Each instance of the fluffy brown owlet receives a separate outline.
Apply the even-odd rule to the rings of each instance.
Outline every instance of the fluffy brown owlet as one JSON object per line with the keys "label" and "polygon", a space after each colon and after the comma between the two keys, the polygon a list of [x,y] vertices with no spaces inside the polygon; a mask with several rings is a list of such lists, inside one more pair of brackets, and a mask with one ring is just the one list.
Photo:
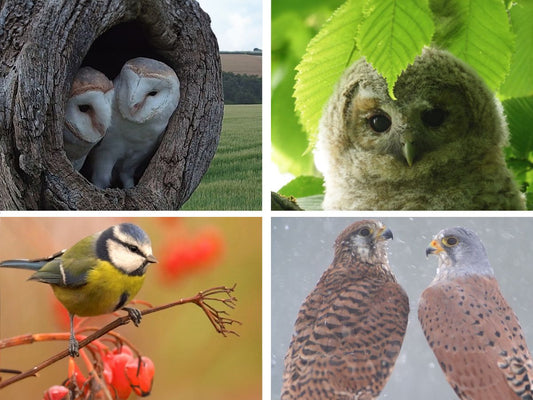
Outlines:
{"label": "fluffy brown owlet", "polygon": [[399,77],[394,89],[395,100],[389,97],[386,82],[363,57],[345,71],[325,109],[320,124],[316,155],[317,164],[324,174],[326,191],[323,205],[324,209],[449,210],[504,210],[525,209],[524,200],[505,162],[503,148],[508,142],[508,130],[501,104],[472,69],[446,51],[427,48]]}
{"label": "fluffy brown owlet", "polygon": [[350,225],[336,238],[334,259],[302,305],[295,323],[294,332],[285,360],[281,399],[318,400],[330,399],[337,400],[369,400],[377,398],[389,378],[400,350],[406,330],[409,310],[408,297],[391,272],[386,251],[386,240],[392,238],[392,233],[380,221],[364,220]]}
{"label": "fluffy brown owlet", "polygon": [[434,353],[448,381],[460,399],[465,400],[533,400],[532,384],[533,374],[533,363],[521,328],[515,314],[501,293],[482,243],[475,233],[465,228],[457,227],[443,230],[437,234],[426,251],[426,254],[436,254],[439,258],[439,264],[435,278],[421,296],[418,312],[418,316],[428,342]]}

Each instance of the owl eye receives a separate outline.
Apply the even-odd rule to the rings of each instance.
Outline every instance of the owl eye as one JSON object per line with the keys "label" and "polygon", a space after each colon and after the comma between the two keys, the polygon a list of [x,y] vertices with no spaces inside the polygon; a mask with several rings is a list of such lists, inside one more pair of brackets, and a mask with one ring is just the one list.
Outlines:
{"label": "owl eye", "polygon": [[385,114],[378,114],[372,116],[368,118],[368,122],[372,130],[373,130],[378,133],[382,133],[386,131],[390,128],[391,124],[391,121],[389,116]]}
{"label": "owl eye", "polygon": [[91,108],[91,106],[90,105],[82,104],[83,105],[78,105],[78,108],[80,112],[84,113],[88,112]]}
{"label": "owl eye", "polygon": [[447,116],[447,112],[439,108],[434,108],[429,110],[423,111],[421,115],[421,119],[426,126],[433,127],[438,127],[443,124]]}
{"label": "owl eye", "polygon": [[459,240],[455,237],[454,236],[450,236],[442,239],[443,244],[449,247],[452,247],[458,244]]}
{"label": "owl eye", "polygon": [[150,91],[148,94],[148,96],[156,96],[158,92],[156,91]]}

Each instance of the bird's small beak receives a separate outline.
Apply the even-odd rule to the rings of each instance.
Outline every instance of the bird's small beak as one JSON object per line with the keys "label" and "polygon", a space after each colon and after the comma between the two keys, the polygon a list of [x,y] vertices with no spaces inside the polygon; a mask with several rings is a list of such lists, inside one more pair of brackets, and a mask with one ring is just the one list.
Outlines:
{"label": "bird's small beak", "polygon": [[444,250],[440,244],[435,240],[432,240],[429,245],[426,249],[426,257],[427,257],[431,254],[438,254],[444,251]]}
{"label": "bird's small beak", "polygon": [[384,227],[379,233],[378,236],[384,239],[384,240],[393,239],[393,235],[391,230],[387,228]]}
{"label": "bird's small beak", "polygon": [[150,254],[146,258],[147,261],[151,263],[157,263],[158,261],[154,256]]}
{"label": "bird's small beak", "polygon": [[415,148],[412,142],[410,141],[405,141],[405,142],[402,147],[402,152],[407,162],[409,167],[411,167],[413,163],[415,156]]}

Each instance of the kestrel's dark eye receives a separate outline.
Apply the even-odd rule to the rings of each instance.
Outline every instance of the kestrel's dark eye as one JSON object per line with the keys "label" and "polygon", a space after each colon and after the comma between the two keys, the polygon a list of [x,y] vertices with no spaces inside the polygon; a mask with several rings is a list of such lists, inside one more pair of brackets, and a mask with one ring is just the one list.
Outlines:
{"label": "kestrel's dark eye", "polygon": [[434,108],[432,109],[423,111],[421,115],[421,119],[424,124],[430,127],[438,127],[443,124],[447,116],[447,112],[445,110],[438,108]]}
{"label": "kestrel's dark eye", "polygon": [[385,114],[377,114],[368,118],[368,122],[371,128],[371,129],[377,133],[382,133],[386,131],[390,128],[391,124],[391,121],[389,116]]}
{"label": "kestrel's dark eye", "polygon": [[81,104],[83,105],[78,105],[78,108],[80,112],[84,113],[88,112],[91,108],[91,106],[86,104]]}
{"label": "kestrel's dark eye", "polygon": [[456,237],[452,236],[450,236],[442,239],[443,244],[449,247],[452,247],[456,245],[459,241]]}
{"label": "kestrel's dark eye", "polygon": [[150,91],[148,94],[148,96],[153,96],[157,95],[158,92],[156,91]]}
{"label": "kestrel's dark eye", "polygon": [[362,228],[359,232],[360,235],[364,237],[369,236],[371,232],[372,231],[368,228]]}

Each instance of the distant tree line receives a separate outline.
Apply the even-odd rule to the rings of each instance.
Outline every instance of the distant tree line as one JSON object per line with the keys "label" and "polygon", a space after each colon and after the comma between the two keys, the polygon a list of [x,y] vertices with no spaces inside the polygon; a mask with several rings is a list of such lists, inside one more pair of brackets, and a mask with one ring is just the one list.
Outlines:
{"label": "distant tree line", "polygon": [[261,77],[253,75],[241,74],[237,74],[230,72],[223,72],[223,84],[224,100],[225,104],[261,104],[262,100],[262,82]]}

